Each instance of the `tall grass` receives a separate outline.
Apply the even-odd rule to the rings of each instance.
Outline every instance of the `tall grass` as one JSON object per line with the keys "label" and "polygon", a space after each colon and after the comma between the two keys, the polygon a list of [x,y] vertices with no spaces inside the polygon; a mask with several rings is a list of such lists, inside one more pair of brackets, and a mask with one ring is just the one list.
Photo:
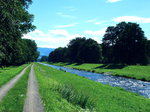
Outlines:
{"label": "tall grass", "polygon": [[64,84],[63,85],[61,84],[57,85],[56,84],[53,90],[59,92],[63,98],[64,98],[69,102],[75,105],[78,105],[82,108],[87,110],[89,109],[90,111],[94,110],[94,105],[95,107],[94,102],[90,97],[91,96],[84,95],[84,93],[80,93],[71,86],[72,85]]}

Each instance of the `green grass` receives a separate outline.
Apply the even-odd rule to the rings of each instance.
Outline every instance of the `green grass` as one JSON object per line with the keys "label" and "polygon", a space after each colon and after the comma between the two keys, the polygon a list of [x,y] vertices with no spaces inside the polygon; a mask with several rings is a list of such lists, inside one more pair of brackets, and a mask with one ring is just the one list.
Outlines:
{"label": "green grass", "polygon": [[21,78],[16,84],[8,93],[0,103],[0,112],[23,112],[23,108],[26,96],[27,88],[28,81],[28,77],[30,69],[30,66],[26,71],[25,73]]}
{"label": "green grass", "polygon": [[150,65],[146,66],[134,65],[126,66],[128,65],[116,65],[106,64],[108,65],[102,64],[75,64],[59,63],[52,63],[55,65],[64,66],[74,68],[76,69],[88,71],[97,73],[101,73],[105,74],[104,73],[113,75],[117,76],[121,76],[131,78],[137,79],[139,80],[150,81]]}
{"label": "green grass", "polygon": [[28,64],[25,64],[21,66],[14,66],[3,68],[5,69],[0,68],[0,87],[6,83],[10,80],[21,72]]}
{"label": "green grass", "polygon": [[[73,112],[75,111],[77,106],[84,109],[84,108],[89,109],[93,109],[98,112],[150,112],[150,100],[138,95],[134,93],[128,92],[118,87],[113,87],[96,82],[93,81],[73,74],[62,71],[57,70],[43,65],[37,64],[35,68],[40,87],[40,91],[44,104],[45,104],[46,112],[52,111],[53,112],[62,112],[66,111],[69,112]],[[85,106],[81,106],[83,105],[76,102],[80,102],[80,96],[83,96],[83,103],[85,100]],[[71,97],[71,101],[70,98],[65,97],[66,93],[70,95],[66,95],[67,96]],[[62,106],[62,102],[63,104],[64,102],[63,107]]]}
{"label": "green grass", "polygon": [[78,112],[80,110],[82,112],[80,107],[72,104],[73,103],[68,102],[67,99],[63,98],[62,94],[58,93],[61,91],[62,92],[69,93],[71,92],[66,92],[68,88],[63,88],[66,90],[62,90],[62,86],[64,85],[60,85],[60,83],[56,80],[52,78],[51,79],[52,74],[44,68],[43,69],[43,65],[42,68],[38,63],[38,67],[37,64],[34,69],[35,69],[35,73],[39,84],[39,89],[40,93],[43,103],[45,111],[46,112]]}

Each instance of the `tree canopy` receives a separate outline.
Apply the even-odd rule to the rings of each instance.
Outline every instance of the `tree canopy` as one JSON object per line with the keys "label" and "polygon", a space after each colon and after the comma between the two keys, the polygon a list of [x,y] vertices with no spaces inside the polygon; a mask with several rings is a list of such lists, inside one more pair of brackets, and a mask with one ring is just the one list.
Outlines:
{"label": "tree canopy", "polygon": [[25,49],[20,47],[26,46],[21,44],[24,40],[21,41],[21,39],[22,35],[26,33],[35,29],[35,27],[36,26],[32,25],[33,18],[33,15],[28,13],[27,9],[29,5],[30,3],[31,5],[32,0],[0,0],[0,37],[0,66],[6,66],[15,64],[16,60],[15,62],[14,58],[15,60],[17,55],[18,57],[18,50]]}
{"label": "tree canopy", "polygon": [[54,51],[49,54],[49,61],[54,62],[68,62],[85,63],[96,63],[100,62],[102,58],[101,47],[97,42],[92,39],[86,39],[84,36],[83,38],[79,37],[78,38],[72,39],[69,43],[67,48],[58,48],[54,50]]}
{"label": "tree canopy", "polygon": [[141,65],[148,64],[150,61],[150,41],[145,37],[144,32],[139,25],[140,24],[128,22],[122,22],[120,23],[119,23],[115,26],[110,26],[108,27],[102,40],[102,44],[101,45],[92,39],[86,39],[84,36],[83,38],[79,37],[76,38],[71,40],[68,44],[67,48],[60,48],[54,49],[56,50],[49,54],[49,61],[56,62],[65,62],[84,63],[98,63],[102,62],[103,63],[122,64],[130,64],[128,65],[137,64],[143,64]]}
{"label": "tree canopy", "polygon": [[145,36],[144,37],[144,33],[140,27],[137,23],[133,23],[129,22],[128,23],[124,22],[122,22],[116,25],[117,26],[108,27],[104,36],[102,44],[103,48],[103,50],[104,62],[109,63],[114,63],[131,64],[147,64],[148,62],[145,50],[145,43],[147,40]]}

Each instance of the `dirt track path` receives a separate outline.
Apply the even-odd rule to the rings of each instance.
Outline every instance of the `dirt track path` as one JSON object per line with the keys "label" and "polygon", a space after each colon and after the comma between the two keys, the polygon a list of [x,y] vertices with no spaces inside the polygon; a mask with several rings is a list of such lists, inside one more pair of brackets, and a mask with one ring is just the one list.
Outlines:
{"label": "dirt track path", "polygon": [[34,65],[32,65],[29,77],[28,84],[27,96],[24,107],[24,112],[43,112],[44,108],[43,110],[43,106],[41,102],[41,98],[40,98],[38,90],[38,85],[34,72],[34,68],[33,70]]}
{"label": "dirt track path", "polygon": [[14,87],[14,86],[17,82],[24,74],[26,70],[29,66],[28,66],[23,70],[21,70],[23,71],[16,76],[3,86],[0,88],[0,102],[2,100],[5,95],[6,97],[7,92],[12,88]]}

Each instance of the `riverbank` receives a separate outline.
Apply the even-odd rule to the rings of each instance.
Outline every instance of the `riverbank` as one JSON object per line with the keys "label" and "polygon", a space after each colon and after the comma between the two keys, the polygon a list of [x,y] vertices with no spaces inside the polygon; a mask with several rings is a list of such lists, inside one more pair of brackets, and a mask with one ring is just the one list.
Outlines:
{"label": "riverbank", "polygon": [[140,112],[138,111],[145,112],[149,112],[150,110],[149,103],[150,105],[150,100],[131,92],[126,91],[123,89],[117,87],[113,87],[96,82],[93,81],[77,75],[62,71],[46,66],[40,64],[36,64],[35,68],[35,72],[38,80],[40,89],[39,88],[43,101],[45,105],[45,109],[48,111],[54,111],[59,110],[62,112],[70,111],[85,110],[90,109],[91,111],[102,112]]}
{"label": "riverbank", "polygon": [[49,63],[55,65],[68,67],[76,69],[81,70],[97,73],[106,74],[110,75],[119,76],[131,78],[145,81],[150,81],[150,66],[133,65],[120,65],[104,64],[77,64],[73,63],[75,64],[63,63]]}

